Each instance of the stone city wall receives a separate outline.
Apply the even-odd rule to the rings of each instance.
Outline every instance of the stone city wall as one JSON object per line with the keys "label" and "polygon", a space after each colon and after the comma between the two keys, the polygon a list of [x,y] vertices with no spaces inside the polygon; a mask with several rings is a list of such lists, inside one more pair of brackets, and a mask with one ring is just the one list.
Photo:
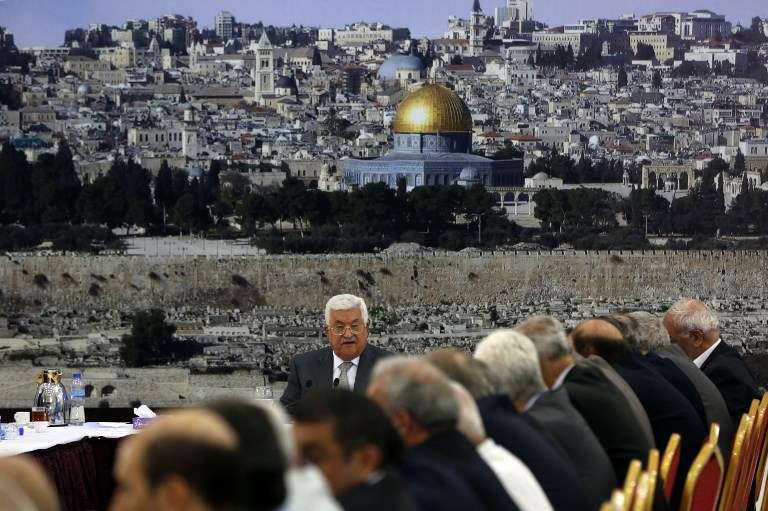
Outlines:
{"label": "stone city wall", "polygon": [[682,295],[714,298],[768,296],[767,253],[754,251],[720,252],[615,251],[611,252],[568,251],[564,252],[485,252],[457,253],[427,252],[414,255],[360,255],[274,256],[220,259],[201,257],[63,256],[5,256],[0,263],[0,303],[26,309],[42,306],[133,309],[155,306],[193,305],[250,308],[254,306],[321,308],[328,296],[345,291],[365,296],[372,306],[411,303],[436,303],[442,300],[495,300],[526,302],[567,298],[634,298],[640,300],[674,299]]}

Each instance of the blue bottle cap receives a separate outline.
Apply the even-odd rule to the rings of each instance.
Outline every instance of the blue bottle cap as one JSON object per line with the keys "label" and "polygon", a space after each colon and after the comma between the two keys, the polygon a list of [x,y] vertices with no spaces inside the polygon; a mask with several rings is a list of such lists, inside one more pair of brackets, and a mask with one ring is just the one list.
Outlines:
{"label": "blue bottle cap", "polygon": [[79,372],[75,372],[72,377],[74,378],[72,379],[81,379],[81,373]]}

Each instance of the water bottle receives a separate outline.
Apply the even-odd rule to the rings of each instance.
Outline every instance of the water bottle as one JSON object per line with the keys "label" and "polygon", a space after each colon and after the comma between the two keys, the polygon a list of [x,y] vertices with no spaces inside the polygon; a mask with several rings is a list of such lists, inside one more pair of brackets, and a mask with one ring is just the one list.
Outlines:
{"label": "water bottle", "polygon": [[81,373],[73,373],[70,397],[70,413],[69,424],[73,426],[82,426],[85,422],[85,390],[81,380]]}

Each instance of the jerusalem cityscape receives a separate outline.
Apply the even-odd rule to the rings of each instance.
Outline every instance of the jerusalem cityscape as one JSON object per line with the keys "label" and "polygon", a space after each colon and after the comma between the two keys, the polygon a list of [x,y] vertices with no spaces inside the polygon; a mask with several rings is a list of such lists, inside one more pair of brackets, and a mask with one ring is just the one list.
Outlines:
{"label": "jerusalem cityscape", "polygon": [[255,384],[283,393],[293,356],[325,345],[323,309],[330,296],[350,292],[367,300],[372,344],[398,353],[419,354],[446,346],[469,352],[488,334],[537,314],[554,315],[569,329],[592,317],[643,310],[660,316],[681,297],[700,298],[718,314],[724,338],[744,356],[761,386],[768,384],[768,258],[768,5],[763,2],[615,2],[631,12],[604,12],[600,1],[558,14],[562,0],[479,0],[432,2],[413,19],[356,1],[353,19],[339,9],[333,21],[278,23],[279,2],[251,2],[229,10],[222,2],[190,2],[190,12],[165,12],[164,2],[138,2],[145,11],[122,20],[102,9],[57,32],[37,28],[21,12],[22,0],[0,3],[0,408],[28,407],[41,369],[82,370],[87,407],[183,406],[221,395],[250,395]]}

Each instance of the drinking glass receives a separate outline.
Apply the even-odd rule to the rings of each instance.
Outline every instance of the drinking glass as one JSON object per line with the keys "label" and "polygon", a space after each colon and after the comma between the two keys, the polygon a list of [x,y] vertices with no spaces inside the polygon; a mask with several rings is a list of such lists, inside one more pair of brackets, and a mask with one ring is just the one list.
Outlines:
{"label": "drinking glass", "polygon": [[49,421],[48,411],[47,407],[32,407],[31,412],[31,421],[36,422]]}

